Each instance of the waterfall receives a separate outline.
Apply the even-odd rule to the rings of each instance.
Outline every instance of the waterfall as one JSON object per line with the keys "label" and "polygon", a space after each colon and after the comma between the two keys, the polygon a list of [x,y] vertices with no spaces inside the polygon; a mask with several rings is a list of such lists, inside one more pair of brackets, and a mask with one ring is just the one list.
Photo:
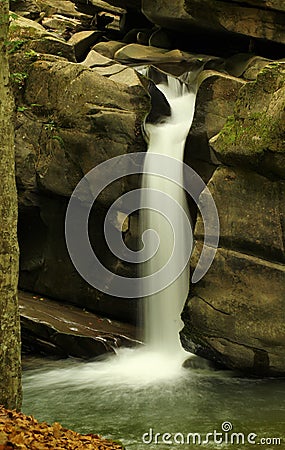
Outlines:
{"label": "waterfall", "polygon": [[[163,155],[183,161],[185,142],[191,126],[194,113],[196,94],[196,87],[185,83],[180,80],[169,75],[161,76],[156,88],[164,97],[164,105],[168,103],[170,113],[154,123],[145,122],[144,131],[148,141],[148,149],[144,166],[142,184],[142,197],[140,215],[141,235],[147,230],[153,230],[156,234],[149,235],[146,244],[152,248],[156,248],[155,239],[159,238],[159,245],[155,255],[142,264],[142,277],[146,276],[156,272],[164,266],[171,255],[173,244],[179,246],[175,258],[182,258],[183,253],[192,248],[193,236],[185,228],[181,215],[180,205],[189,217],[188,207],[184,190],[173,181],[156,175],[147,174],[152,170],[152,160],[148,155],[155,154]],[[176,358],[186,357],[180,342],[179,333],[183,326],[180,316],[189,292],[189,261],[185,268],[175,281],[161,291],[148,296],[142,300],[144,340],[149,350]],[[173,214],[177,218],[178,234],[174,243],[172,226],[161,213],[143,207],[144,204],[149,204],[154,191],[160,191],[167,195],[174,200],[173,207],[178,210]],[[143,280],[142,290],[149,291],[152,287],[155,292],[157,283],[159,277],[152,280]],[[183,169],[182,165],[177,181],[183,186]],[[163,163],[171,166],[172,160],[167,157]]]}
{"label": "waterfall", "polygon": [[[94,279],[104,283],[102,291],[110,294],[109,288],[115,287],[116,296],[118,288],[124,288],[122,293],[138,292],[137,286],[141,283],[141,294],[143,306],[143,322],[145,346],[134,349],[127,348],[118,350],[116,358],[109,358],[105,361],[90,363],[83,374],[84,379],[94,375],[99,383],[114,385],[126,384],[130,386],[138,386],[169,381],[184,376],[183,361],[188,353],[183,350],[179,337],[179,332],[183,326],[180,316],[188,294],[189,286],[189,263],[193,242],[192,231],[183,182],[183,173],[189,166],[183,167],[184,146],[193,120],[196,94],[196,78],[202,67],[197,68],[179,79],[171,76],[151,67],[148,73],[151,85],[152,109],[144,125],[144,131],[148,144],[148,150],[145,155],[138,153],[124,156],[128,163],[116,164],[111,160],[111,169],[106,170],[107,161],[90,171],[80,182],[72,196],[73,202],[69,205],[66,235],[72,260],[79,273],[92,285]],[[141,274],[136,278],[120,277],[116,274],[111,274],[113,283],[105,282],[110,275],[98,261],[89,242],[87,220],[78,213],[77,198],[81,198],[83,192],[90,209],[94,201],[94,192],[98,193],[112,181],[120,178],[125,174],[140,174],[143,157],[144,163],[141,189],[134,190],[134,202],[132,203],[128,194],[130,212],[140,210],[140,228],[142,239],[142,250],[135,252],[135,262],[140,262]],[[112,247],[113,242],[105,222],[105,237]],[[92,195],[85,191],[88,185],[93,185]],[[86,239],[77,240],[79,223],[81,235]],[[201,188],[199,182],[200,190],[195,187],[196,201]],[[112,248],[117,252],[119,247],[117,241]],[[134,260],[131,250],[128,255],[130,261]],[[123,287],[127,281],[128,290]],[[141,203],[138,205],[139,193]]]}

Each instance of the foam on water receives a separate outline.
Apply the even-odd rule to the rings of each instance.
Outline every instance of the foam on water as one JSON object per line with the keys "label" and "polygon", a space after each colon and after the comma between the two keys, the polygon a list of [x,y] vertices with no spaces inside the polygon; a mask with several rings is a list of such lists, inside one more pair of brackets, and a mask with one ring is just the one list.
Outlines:
{"label": "foam on water", "polygon": [[175,361],[170,361],[168,355],[164,355],[141,348],[142,349],[123,349],[119,351],[117,356],[113,356],[103,361],[86,362],[70,361],[61,368],[48,370],[44,372],[37,372],[36,370],[29,374],[29,384],[35,388],[49,388],[58,387],[61,385],[65,387],[69,386],[73,389],[80,389],[96,387],[104,387],[113,389],[116,387],[125,387],[133,388],[147,386],[158,382],[167,383],[184,376],[187,371],[181,367],[184,358],[176,358]]}

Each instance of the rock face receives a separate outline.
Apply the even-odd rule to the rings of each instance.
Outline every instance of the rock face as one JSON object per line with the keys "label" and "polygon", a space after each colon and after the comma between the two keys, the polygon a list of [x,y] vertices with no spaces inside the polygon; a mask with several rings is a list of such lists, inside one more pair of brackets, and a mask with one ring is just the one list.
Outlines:
{"label": "rock face", "polygon": [[218,0],[175,0],[171,2],[164,0],[158,0],[154,2],[151,0],[143,0],[142,5],[143,11],[150,21],[163,27],[180,31],[189,32],[194,29],[202,29],[208,31],[236,33],[238,34],[285,44],[285,31],[284,27],[285,19],[285,6],[282,0],[273,2],[258,0],[241,1],[231,0],[226,2]]}
{"label": "rock face", "polygon": [[[20,284],[22,288],[76,304],[106,315],[132,322],[136,317],[136,301],[107,297],[93,289],[78,275],[71,262],[66,248],[64,232],[65,214],[69,197],[84,174],[100,163],[115,156],[145,150],[145,144],[141,135],[140,126],[149,109],[149,97],[139,78],[132,69],[121,66],[121,70],[114,74],[109,73],[107,60],[104,76],[95,71],[102,68],[102,61],[92,69],[82,65],[70,62],[60,56],[46,55],[27,49],[24,43],[19,52],[16,46],[10,56],[10,70],[17,106],[16,131],[16,167],[19,198],[19,239],[21,250],[21,261]],[[102,238],[105,213],[111,203],[130,188],[130,181],[122,179],[107,188],[98,200],[98,206],[91,215],[92,230],[90,238],[98,256],[112,272],[134,276],[133,268],[125,266],[115,257],[108,252]],[[130,228],[125,231],[125,238],[132,240],[134,231],[131,226],[136,222],[131,220]],[[35,25],[36,33],[49,34],[39,25]],[[28,33],[34,29],[26,18],[21,20],[26,20]],[[14,25],[12,42],[18,42]],[[26,30],[20,27],[21,35],[24,41]],[[29,37],[29,46],[35,41],[35,35]]]}
{"label": "rock face", "polygon": [[[284,145],[285,67],[284,62],[268,64],[259,74],[256,81],[248,83],[241,88],[234,112],[220,133],[210,141],[218,159],[226,165],[217,168],[208,185],[216,203],[220,219],[220,242],[216,257],[209,271],[202,280],[191,288],[191,294],[183,315],[184,321],[186,325],[182,333],[182,339],[185,347],[234,369],[239,369],[261,375],[284,375],[285,371],[284,361],[285,343],[284,315],[285,297],[284,206],[285,202]],[[196,226],[195,233],[197,242],[192,261],[193,267],[197,262],[203,239],[203,224],[199,216]]]}
{"label": "rock face", "polygon": [[226,164],[232,163],[251,168],[268,176],[274,176],[285,179],[285,151],[284,146],[285,124],[285,114],[284,110],[285,102],[285,63],[279,62],[270,64],[261,71],[256,82],[247,84],[241,91],[241,94],[236,107],[235,115],[229,119],[226,126],[221,134],[212,143],[219,159]]}

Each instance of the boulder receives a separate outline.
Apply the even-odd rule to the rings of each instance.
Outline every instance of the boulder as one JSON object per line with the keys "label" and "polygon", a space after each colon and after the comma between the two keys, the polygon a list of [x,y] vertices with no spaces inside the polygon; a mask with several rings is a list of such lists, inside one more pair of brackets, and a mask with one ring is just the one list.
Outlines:
{"label": "boulder", "polygon": [[271,62],[273,62],[265,58],[260,57],[256,56],[257,57],[253,57],[243,73],[243,78],[249,81],[254,81],[263,68]]}
{"label": "boulder", "polygon": [[[35,56],[32,52],[46,53],[64,57],[71,61],[75,61],[74,48],[58,36],[48,32],[43,26],[29,19],[19,16],[13,18],[10,23],[9,32],[9,42],[8,46],[10,55],[16,53],[20,50],[25,54],[27,63],[29,59],[33,60]],[[23,72],[23,68],[18,72]],[[22,57],[21,60],[23,62]]]}
{"label": "boulder", "polygon": [[48,35],[48,34],[44,27],[38,23],[32,20],[14,14],[10,22],[9,33],[9,40],[13,40],[22,37],[26,39],[30,39],[41,38]]}
{"label": "boulder", "polygon": [[139,64],[140,62],[149,63],[176,63],[187,61],[187,60],[192,57],[188,54],[177,49],[169,51],[165,49],[155,47],[151,47],[138,44],[130,44],[123,47],[116,51],[114,58],[118,61],[129,64],[136,62]]}
{"label": "boulder", "polygon": [[141,83],[140,78],[136,72],[133,69],[129,68],[124,68],[124,70],[117,71],[117,73],[113,74],[111,74],[108,78],[113,81],[128,86],[139,86]]}
{"label": "boulder", "polygon": [[235,0],[236,3],[240,3],[244,5],[247,5],[261,8],[265,8],[285,12],[285,4],[284,4],[283,0]]}
{"label": "boulder", "polygon": [[107,42],[102,41],[97,44],[93,47],[93,50],[108,58],[109,58],[113,59],[116,52],[118,50],[123,47],[125,47],[125,43],[120,42],[116,41],[105,41]]}
{"label": "boulder", "polygon": [[148,42],[150,46],[158,47],[167,49],[171,49],[173,44],[171,37],[170,38],[168,34],[166,31],[159,28],[160,29],[155,30],[151,35]]}
{"label": "boulder", "polygon": [[[111,77],[112,75],[116,75],[128,69],[124,66],[120,64],[111,64],[113,65],[103,66],[94,66],[92,67],[94,71],[99,74],[107,77]],[[138,79],[138,78],[134,71],[132,71],[131,74],[131,78],[135,77],[137,83]]]}
{"label": "boulder", "polygon": [[185,348],[217,362],[229,368],[242,371],[260,376],[284,376],[285,371],[284,358],[285,339],[284,326],[285,271],[284,265],[264,260],[251,255],[223,248],[219,248],[213,264],[205,278],[192,288],[191,298],[188,302],[183,314],[185,327],[182,333],[182,341]]}
{"label": "boulder", "polygon": [[[285,263],[285,231],[282,223],[285,181],[274,181],[251,171],[238,168],[230,168],[221,166],[216,170],[208,185],[213,196],[219,213],[220,227],[220,240],[219,245],[224,248],[249,254],[267,260],[281,263]],[[204,229],[200,215],[196,223],[195,234],[197,239],[202,242]],[[227,199],[227,204],[225,207],[225,199]]]}
{"label": "boulder", "polygon": [[255,80],[258,74],[265,66],[272,61],[269,59],[254,55],[250,53],[238,53],[226,59],[224,65],[224,70],[231,75],[237,77],[242,77],[248,80]]}
{"label": "boulder", "polygon": [[35,20],[39,18],[40,17],[41,9],[38,4],[36,0],[18,0],[15,2],[10,2],[10,10],[14,12],[18,15],[22,16],[28,19]]}
{"label": "boulder", "polygon": [[68,41],[68,44],[74,47],[75,55],[77,61],[82,61],[87,55],[92,46],[98,42],[102,35],[100,31],[82,31],[74,34],[71,37]]}
{"label": "boulder", "polygon": [[194,29],[222,33],[233,33],[246,36],[253,38],[263,39],[285,44],[284,15],[284,6],[280,6],[282,1],[275,3],[275,9],[264,8],[264,3],[262,0],[254,2],[237,2],[233,0],[226,2],[218,0],[175,0],[171,2],[164,0],[159,0],[155,2],[151,0],[142,0],[142,9],[144,13],[150,21],[167,29],[171,29],[186,33]]}

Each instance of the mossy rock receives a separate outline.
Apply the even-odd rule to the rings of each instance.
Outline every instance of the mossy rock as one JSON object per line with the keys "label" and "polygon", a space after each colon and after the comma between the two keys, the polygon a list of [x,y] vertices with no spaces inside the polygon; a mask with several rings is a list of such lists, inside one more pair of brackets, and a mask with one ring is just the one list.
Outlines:
{"label": "mossy rock", "polygon": [[259,74],[256,81],[250,82],[241,88],[239,96],[235,106],[234,115],[229,117],[221,132],[210,141],[220,161],[226,164],[245,166],[267,175],[276,176],[281,179],[285,179],[285,115],[284,111],[285,101],[285,61],[268,64]]}

